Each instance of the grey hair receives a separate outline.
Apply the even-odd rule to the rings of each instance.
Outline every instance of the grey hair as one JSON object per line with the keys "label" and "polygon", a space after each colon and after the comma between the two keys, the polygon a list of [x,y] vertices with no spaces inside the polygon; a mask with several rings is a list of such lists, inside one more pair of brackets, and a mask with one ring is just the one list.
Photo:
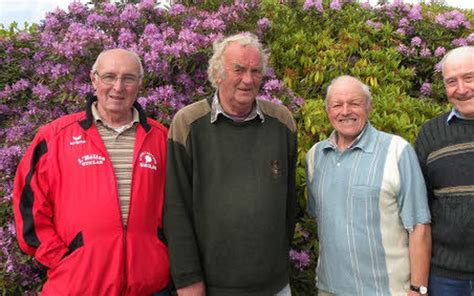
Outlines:
{"label": "grey hair", "polygon": [[464,56],[468,56],[470,55],[474,57],[474,46],[463,46],[452,49],[446,53],[440,62],[441,69],[443,77],[444,77],[445,73],[445,67],[446,63],[451,57],[455,57],[458,58]]}
{"label": "grey hair", "polygon": [[370,89],[370,87],[358,79],[352,76],[347,75],[343,75],[337,77],[332,80],[327,88],[327,90],[325,100],[325,107],[327,111],[328,105],[328,99],[333,88],[333,86],[340,82],[347,80],[353,81],[358,83],[360,86],[363,92],[366,97],[368,106],[372,101],[372,95]]}
{"label": "grey hair", "polygon": [[251,46],[257,49],[261,57],[262,65],[262,74],[265,74],[267,70],[269,55],[267,51],[256,35],[248,32],[244,32],[229,36],[225,38],[214,41],[213,46],[213,56],[210,58],[207,72],[208,74],[208,78],[214,88],[218,88],[216,77],[224,78],[224,74],[223,55],[228,45],[233,42],[237,42],[243,46]]}
{"label": "grey hair", "polygon": [[106,54],[112,51],[121,51],[128,54],[134,58],[135,58],[137,63],[139,66],[140,82],[144,75],[144,69],[140,58],[136,52],[129,50],[120,48],[116,48],[114,49],[110,49],[102,51],[98,56],[93,64],[91,72],[96,72],[97,70],[98,65],[100,61],[103,57]]}

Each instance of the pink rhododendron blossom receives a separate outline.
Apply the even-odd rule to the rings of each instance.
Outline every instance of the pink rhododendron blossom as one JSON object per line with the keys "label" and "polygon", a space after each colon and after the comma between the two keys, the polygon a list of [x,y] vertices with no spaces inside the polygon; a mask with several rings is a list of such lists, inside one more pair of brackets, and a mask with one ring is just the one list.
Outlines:
{"label": "pink rhododendron blossom", "polygon": [[466,46],[468,45],[468,41],[466,39],[462,38],[457,38],[459,39],[455,39],[451,41],[451,43],[452,45],[457,47],[462,46]]}
{"label": "pink rhododendron blossom", "polygon": [[420,47],[422,44],[422,39],[420,37],[416,36],[412,38],[411,41],[411,45],[415,47]]}
{"label": "pink rhododendron blossom", "polygon": [[420,52],[420,56],[425,57],[431,56],[431,50],[429,48],[423,47],[425,48],[422,48]]}
{"label": "pink rhododendron blossom", "polygon": [[257,23],[257,24],[261,30],[265,30],[269,27],[271,22],[270,23],[269,19],[264,17],[264,18],[259,19]]}
{"label": "pink rhododendron blossom", "polygon": [[308,252],[306,251],[299,251],[292,249],[291,248],[289,255],[290,259],[300,271],[309,266],[310,262],[310,256]]}
{"label": "pink rhododendron blossom", "polygon": [[437,23],[449,29],[455,29],[463,27],[469,29],[471,28],[471,24],[469,20],[467,20],[467,19],[463,13],[456,10],[454,10],[438,15],[436,18],[436,23]]}
{"label": "pink rhododendron blossom", "polygon": [[324,12],[323,3],[322,5],[322,0],[306,0],[303,5],[303,10],[307,10],[313,8],[320,12]]}
{"label": "pink rhododendron blossom", "polygon": [[443,47],[437,47],[434,53],[434,55],[438,57],[442,56],[446,53],[446,49]]}
{"label": "pink rhododendron blossom", "polygon": [[368,20],[366,23],[367,25],[372,27],[378,30],[379,29],[382,27],[382,23],[378,22],[375,22],[371,20]]}
{"label": "pink rhododendron blossom", "polygon": [[431,94],[431,84],[427,81],[425,81],[422,85],[420,89],[420,94],[425,97],[429,97]]}
{"label": "pink rhododendron blossom", "polygon": [[419,20],[423,19],[422,13],[422,9],[421,5],[417,4],[413,5],[409,13],[408,14],[408,18],[412,20]]}
{"label": "pink rhododendron blossom", "polygon": [[334,10],[340,10],[342,7],[342,5],[339,0],[332,0],[330,3],[330,8]]}

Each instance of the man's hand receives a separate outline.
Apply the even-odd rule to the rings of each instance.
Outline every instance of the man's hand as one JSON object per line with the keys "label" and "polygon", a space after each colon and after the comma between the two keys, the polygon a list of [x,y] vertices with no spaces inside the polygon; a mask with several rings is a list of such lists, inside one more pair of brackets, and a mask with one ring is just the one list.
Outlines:
{"label": "man's hand", "polygon": [[[422,285],[427,286],[428,282],[431,254],[431,224],[418,224],[414,226],[413,231],[409,233],[409,245],[410,267],[410,273],[411,275],[410,280],[410,284],[418,287]],[[422,294],[414,292],[414,294],[407,294],[410,295],[422,295]]]}
{"label": "man's hand", "polygon": [[178,289],[177,288],[177,292],[178,296],[205,296],[205,286],[202,280],[199,282],[195,283],[185,287]]}

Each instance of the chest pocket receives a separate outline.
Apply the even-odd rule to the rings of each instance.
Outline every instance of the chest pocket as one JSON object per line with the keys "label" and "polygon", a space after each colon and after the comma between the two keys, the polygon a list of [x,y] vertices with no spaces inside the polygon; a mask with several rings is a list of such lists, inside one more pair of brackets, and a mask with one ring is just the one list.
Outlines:
{"label": "chest pocket", "polygon": [[352,213],[357,213],[353,219],[353,223],[358,224],[362,223],[368,227],[369,229],[362,230],[368,238],[374,230],[374,227],[379,224],[379,211],[377,210],[379,207],[379,196],[380,188],[374,186],[358,185],[354,185],[351,189],[351,206],[353,210]]}

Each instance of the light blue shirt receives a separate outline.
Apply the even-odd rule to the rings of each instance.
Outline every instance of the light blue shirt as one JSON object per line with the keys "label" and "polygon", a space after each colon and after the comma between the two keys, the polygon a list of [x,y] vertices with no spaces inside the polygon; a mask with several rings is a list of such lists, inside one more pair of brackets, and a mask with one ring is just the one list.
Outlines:
{"label": "light blue shirt", "polygon": [[309,151],[306,158],[308,201],[308,212],[317,219],[320,250],[317,271],[317,285],[319,289],[338,295],[405,295],[409,289],[410,275],[408,244],[408,231],[412,230],[414,225],[429,223],[430,217],[425,185],[415,152],[409,143],[400,137],[378,131],[368,123],[360,138],[353,143],[351,147],[341,152],[330,139],[315,144]]}

